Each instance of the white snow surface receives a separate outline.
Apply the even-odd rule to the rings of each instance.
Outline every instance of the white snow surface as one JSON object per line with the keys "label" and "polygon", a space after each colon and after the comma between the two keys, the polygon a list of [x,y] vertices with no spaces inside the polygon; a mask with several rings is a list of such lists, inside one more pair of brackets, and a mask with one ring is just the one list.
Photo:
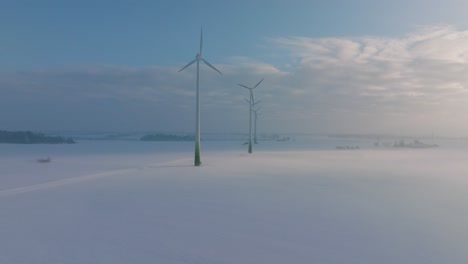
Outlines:
{"label": "white snow surface", "polygon": [[[0,263],[12,264],[125,263],[209,264],[230,263],[256,264],[260,263],[389,264],[449,264],[468,263],[468,146],[431,149],[375,149],[361,146],[361,150],[334,150],[334,144],[304,144],[300,142],[262,142],[254,147],[254,154],[247,154],[246,147],[237,142],[202,142],[202,167],[193,167],[193,142],[84,141],[74,145],[0,145]],[[48,156],[53,159],[50,163],[38,163],[35,159]]]}

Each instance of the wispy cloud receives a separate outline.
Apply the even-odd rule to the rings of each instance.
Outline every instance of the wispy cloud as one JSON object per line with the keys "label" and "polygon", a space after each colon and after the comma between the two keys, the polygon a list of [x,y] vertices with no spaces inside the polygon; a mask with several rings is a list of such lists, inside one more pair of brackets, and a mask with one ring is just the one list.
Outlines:
{"label": "wispy cloud", "polygon": [[[297,84],[301,89],[308,89],[318,97],[328,102],[327,111],[333,111],[339,108],[347,109],[353,113],[361,113],[373,116],[376,124],[379,118],[383,118],[394,124],[398,124],[398,120],[388,118],[392,115],[403,112],[417,124],[428,128],[432,124],[417,121],[417,115],[432,115],[439,120],[444,116],[468,109],[464,104],[468,103],[468,31],[461,31],[449,26],[425,28],[400,38],[365,37],[355,38],[313,38],[295,37],[275,39],[271,42],[280,49],[286,50],[295,64],[294,80],[304,80]],[[434,122],[431,126],[443,126],[444,124]],[[459,126],[458,128],[468,132],[466,127]],[[357,121],[356,125],[365,125]]]}

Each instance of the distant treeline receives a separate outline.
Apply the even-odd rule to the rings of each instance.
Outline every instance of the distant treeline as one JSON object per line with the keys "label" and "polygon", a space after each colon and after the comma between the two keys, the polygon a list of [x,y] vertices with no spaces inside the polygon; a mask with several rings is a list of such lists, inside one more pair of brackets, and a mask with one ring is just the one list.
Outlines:
{"label": "distant treeline", "polygon": [[47,136],[41,133],[35,133],[28,131],[0,131],[0,143],[28,144],[72,144],[76,142],[71,138],[66,138],[59,136]]}
{"label": "distant treeline", "polygon": [[194,141],[195,139],[195,137],[186,135],[187,136],[182,136],[167,134],[158,133],[156,134],[152,134],[146,135],[140,138],[141,141]]}

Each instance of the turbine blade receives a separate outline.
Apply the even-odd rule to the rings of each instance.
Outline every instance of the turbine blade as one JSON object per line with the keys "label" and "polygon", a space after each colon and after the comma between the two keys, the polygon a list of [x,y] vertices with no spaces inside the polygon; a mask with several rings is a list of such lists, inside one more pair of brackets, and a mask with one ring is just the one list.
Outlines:
{"label": "turbine blade", "polygon": [[251,88],[248,87],[244,85],[240,84],[237,84],[240,86],[250,90]]}
{"label": "turbine blade", "polygon": [[178,71],[178,72],[182,72],[181,71],[188,67],[195,62],[196,62],[196,59],[195,59],[190,62],[188,64]]}
{"label": "turbine blade", "polygon": [[255,105],[263,101],[261,101],[261,100],[257,102],[252,103],[254,104],[252,105]]}
{"label": "turbine blade", "polygon": [[243,98],[247,103],[251,104],[250,101],[245,98]]}
{"label": "turbine blade", "polygon": [[204,59],[201,60],[208,66],[219,73],[222,74],[222,72],[221,72],[208,62]]}
{"label": "turbine blade", "polygon": [[263,77],[252,89],[255,89],[264,79]]}
{"label": "turbine blade", "polygon": [[203,38],[202,29],[201,27],[200,40],[200,50],[199,54],[201,55],[202,54],[203,42]]}

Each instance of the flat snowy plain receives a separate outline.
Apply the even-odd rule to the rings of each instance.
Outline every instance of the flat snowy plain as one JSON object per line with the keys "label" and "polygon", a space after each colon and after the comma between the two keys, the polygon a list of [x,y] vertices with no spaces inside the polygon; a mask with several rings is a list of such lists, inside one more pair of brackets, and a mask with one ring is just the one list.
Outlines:
{"label": "flat snowy plain", "polygon": [[[0,145],[0,263],[11,264],[125,263],[200,264],[238,263],[247,264],[272,263],[363,264],[468,264],[468,145],[462,142],[449,142],[436,149],[373,149],[370,142],[349,142],[345,144],[362,146],[360,150],[334,150],[335,145],[344,143],[324,141],[319,143],[285,142],[261,142],[250,156],[239,142],[202,142],[202,167],[193,167],[193,142],[82,141],[74,145]],[[35,159],[50,156],[53,162],[41,164]]]}

